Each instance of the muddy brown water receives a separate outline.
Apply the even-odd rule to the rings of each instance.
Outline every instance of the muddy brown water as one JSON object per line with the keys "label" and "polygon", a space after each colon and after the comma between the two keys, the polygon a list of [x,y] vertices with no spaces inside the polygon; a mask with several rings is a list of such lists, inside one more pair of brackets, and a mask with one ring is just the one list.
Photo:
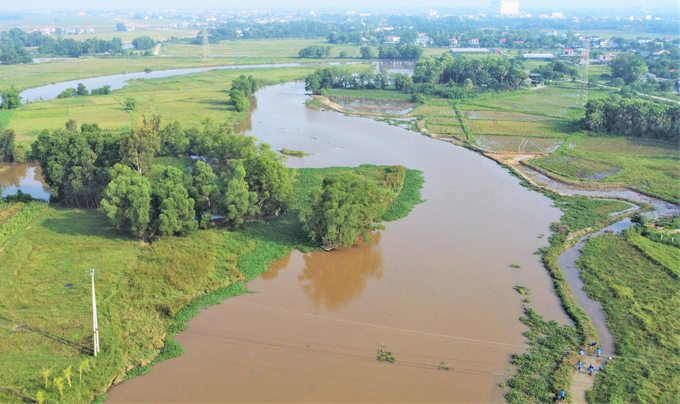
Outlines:
{"label": "muddy brown water", "polygon": [[16,194],[18,190],[31,195],[36,199],[49,200],[49,188],[44,182],[39,165],[32,163],[4,163],[0,162],[0,197]]}
{"label": "muddy brown water", "polygon": [[[399,164],[424,171],[425,183],[422,194],[426,202],[417,206],[407,218],[386,225],[386,230],[375,236],[371,243],[328,253],[295,253],[271,265],[269,271],[247,285],[256,293],[233,298],[202,311],[176,339],[187,351],[180,357],[157,364],[149,374],[125,382],[111,390],[106,403],[217,402],[502,402],[504,390],[496,385],[515,374],[509,360],[512,353],[525,351],[524,325],[520,321],[523,297],[511,288],[520,283],[532,291],[530,305],[547,318],[569,323],[552,289],[552,282],[533,251],[546,244],[550,223],[559,219],[560,213],[547,198],[520,186],[518,180],[492,161],[463,148],[421,136],[416,133],[374,121],[304,108],[304,86],[293,83],[261,89],[248,133],[276,148],[302,149],[313,155],[289,160],[290,167],[356,166],[362,164]],[[378,362],[375,357],[382,343],[396,355],[395,364]],[[436,369],[443,360],[451,367],[449,371]],[[512,263],[520,264],[521,269],[509,268]]]}

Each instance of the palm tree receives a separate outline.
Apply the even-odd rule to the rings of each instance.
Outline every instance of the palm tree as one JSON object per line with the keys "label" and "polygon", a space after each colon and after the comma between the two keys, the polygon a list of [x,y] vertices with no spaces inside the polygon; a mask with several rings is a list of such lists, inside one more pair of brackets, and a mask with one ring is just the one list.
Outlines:
{"label": "palm tree", "polygon": [[79,378],[81,382],[82,380],[82,376],[83,370],[89,371],[89,359],[84,359],[79,365],[79,369],[78,367],[79,373]]}

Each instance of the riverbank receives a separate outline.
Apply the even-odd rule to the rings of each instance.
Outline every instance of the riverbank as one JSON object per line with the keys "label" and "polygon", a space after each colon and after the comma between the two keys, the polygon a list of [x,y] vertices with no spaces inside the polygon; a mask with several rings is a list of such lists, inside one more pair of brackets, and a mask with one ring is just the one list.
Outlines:
{"label": "riverbank", "polygon": [[[651,201],[664,214],[671,210],[677,212],[678,208],[636,193],[632,189],[615,184],[583,190],[584,196],[575,196],[577,183],[562,184],[561,190],[542,182],[528,164],[522,164],[523,160],[534,155],[525,155],[518,153],[488,153],[467,140],[448,137],[433,136],[424,130],[420,132],[448,142],[467,147],[505,166],[525,181],[525,185],[544,194],[554,200],[564,213],[560,222],[554,225],[549,248],[540,251],[544,264],[553,279],[555,291],[562,301],[565,309],[574,322],[576,333],[575,338],[565,337],[570,333],[563,327],[558,327],[543,320],[533,312],[527,312],[528,316],[523,321],[533,329],[528,335],[531,353],[519,355],[512,360],[519,368],[519,374],[507,383],[512,388],[505,398],[511,402],[525,402],[528,398],[541,399],[562,390],[569,392],[569,400],[576,402],[585,402],[584,391],[592,386],[594,381],[591,377],[589,386],[579,384],[572,387],[571,383],[578,358],[577,351],[582,347],[590,354],[594,354],[594,348],[587,349],[586,342],[599,341],[598,332],[585,310],[581,308],[570,283],[557,262],[557,258],[574,245],[582,237],[639,212],[652,209]],[[312,107],[328,109],[352,116],[383,118],[386,115],[349,111],[324,96],[314,96]],[[602,335],[609,332],[603,320],[597,323]],[[550,344],[551,353],[541,348]],[[543,370],[536,373],[537,366]],[[570,192],[564,192],[567,186]]]}
{"label": "riverbank", "polygon": [[[198,232],[186,238],[169,237],[148,245],[126,237],[111,228],[104,214],[98,211],[49,208],[25,231],[9,241],[0,254],[4,268],[22,268],[21,272],[4,271],[0,304],[5,311],[0,320],[8,326],[3,328],[0,353],[18,366],[0,368],[0,384],[10,388],[0,390],[2,402],[19,402],[27,397],[32,398],[42,389],[47,400],[57,401],[60,392],[52,382],[46,385],[41,375],[42,369],[50,369],[51,376],[60,377],[69,366],[76,379],[65,391],[61,402],[72,403],[86,402],[127,378],[147,372],[153,363],[181,354],[182,348],[171,339],[201,308],[247,291],[243,283],[265,271],[268,264],[290,253],[293,249],[314,250],[319,247],[308,242],[299,222],[299,212],[312,188],[319,184],[323,175],[332,171],[349,170],[375,180],[382,169],[373,165],[354,168],[299,169],[295,179],[295,191],[287,211],[275,219],[251,224],[238,231],[219,229]],[[420,200],[421,173],[409,169],[404,183],[386,213],[387,218],[395,220],[407,214]],[[90,357],[91,351],[88,268],[95,268],[102,353],[95,358]],[[16,348],[30,346],[36,348],[28,351]]]}

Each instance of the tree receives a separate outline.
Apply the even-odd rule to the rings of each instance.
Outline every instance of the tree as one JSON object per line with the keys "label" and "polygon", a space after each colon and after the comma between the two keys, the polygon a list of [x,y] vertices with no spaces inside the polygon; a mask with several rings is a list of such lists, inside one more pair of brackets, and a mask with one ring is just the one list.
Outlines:
{"label": "tree", "polygon": [[287,200],[291,195],[293,190],[290,176],[288,170],[282,163],[279,155],[270,149],[270,145],[262,144],[258,155],[253,156],[244,160],[244,166],[246,173],[245,179],[248,183],[249,189],[257,194],[257,206],[261,214],[266,215],[278,215],[283,208]]}
{"label": "tree", "polygon": [[156,153],[160,150],[160,136],[157,129],[157,125],[147,123],[131,130],[122,140],[121,151],[125,161],[141,174],[142,174],[149,168],[151,160],[155,157]]}
{"label": "tree", "polygon": [[14,154],[16,149],[15,144],[15,134],[13,130],[6,130],[1,132],[0,133],[0,161],[13,161]]}
{"label": "tree", "polygon": [[366,59],[372,59],[376,56],[374,51],[373,51],[371,47],[367,46],[363,46],[360,48],[361,58]]}
{"label": "tree", "polygon": [[464,84],[465,89],[468,91],[469,91],[475,86],[470,78],[466,78]]}
{"label": "tree", "polygon": [[60,402],[63,398],[63,392],[64,386],[63,381],[63,377],[54,377],[53,379],[53,383],[57,388],[59,392],[60,400]]}
{"label": "tree", "polygon": [[117,23],[116,28],[117,31],[122,32],[127,31],[127,29],[123,22],[119,22],[121,23]]}
{"label": "tree", "polygon": [[89,95],[89,93],[85,85],[81,83],[78,83],[76,91],[76,95],[79,96],[85,96]]}
{"label": "tree", "polygon": [[69,386],[70,387],[72,387],[71,376],[72,378],[72,367],[70,364],[68,367],[63,370],[63,375],[65,379],[66,379]]}
{"label": "tree", "polygon": [[223,187],[222,196],[220,202],[220,207],[228,224],[234,227],[238,227],[242,225],[247,217],[253,216],[260,213],[257,203],[257,193],[250,191],[248,184],[245,180],[246,172],[242,163],[239,162],[232,168],[230,173],[223,180]]}
{"label": "tree", "polygon": [[145,233],[150,222],[151,202],[151,187],[147,179],[137,172],[126,166],[117,163],[111,171],[112,180],[104,192],[104,198],[101,202],[102,207],[114,226],[131,233],[135,236],[140,237]]}
{"label": "tree", "polygon": [[247,97],[243,91],[237,89],[233,89],[230,93],[230,97],[233,104],[237,112],[242,112],[247,111],[250,107],[250,102]]}
{"label": "tree", "polygon": [[347,52],[343,50],[339,54],[339,58],[343,59],[348,57],[348,56]]}
{"label": "tree", "polygon": [[191,197],[195,202],[195,207],[196,217],[201,228],[207,228],[207,225],[211,219],[214,202],[218,196],[219,190],[217,183],[217,177],[208,163],[198,160],[194,166],[191,175],[191,184],[188,190]]}
{"label": "tree", "polygon": [[169,124],[159,131],[161,145],[159,154],[165,156],[180,156],[185,154],[189,146],[189,140],[178,122],[169,123]]}
{"label": "tree", "polygon": [[647,72],[647,66],[643,60],[637,55],[624,53],[625,54],[618,55],[615,59],[610,62],[610,67],[613,77],[619,77],[623,79],[626,84],[630,84],[634,82],[643,74]]}
{"label": "tree", "polygon": [[153,192],[152,203],[154,214],[154,222],[153,226],[162,236],[181,235],[186,235],[197,228],[197,223],[195,220],[194,199],[190,198],[187,190],[184,186],[184,180],[182,172],[177,168],[168,165],[162,172],[159,180],[153,187]]}
{"label": "tree", "polygon": [[625,85],[625,81],[622,78],[618,77],[612,81],[612,85],[615,87],[620,88],[624,86]]}
{"label": "tree", "polygon": [[134,39],[133,39],[132,43],[136,50],[147,50],[153,48],[156,44],[154,40],[148,36],[141,36],[143,37],[138,37]]}
{"label": "tree", "polygon": [[2,102],[0,105],[0,109],[14,109],[18,108],[21,104],[21,98],[18,91],[13,86],[8,90],[6,90],[0,94],[2,97]]}
{"label": "tree", "polygon": [[136,100],[133,98],[128,97],[128,98],[125,99],[125,103],[124,107],[125,111],[129,111],[128,112],[137,110],[136,109]]}
{"label": "tree", "polygon": [[243,92],[246,96],[250,96],[254,94],[258,90],[259,86],[259,82],[255,77],[251,76],[246,77],[245,75],[240,75],[239,77],[233,80],[231,86],[231,90],[237,89]]}
{"label": "tree", "polygon": [[309,198],[309,202],[302,212],[300,218],[303,223],[303,227],[311,239],[317,241],[330,248],[341,246],[351,246],[359,234],[367,239],[369,232],[379,227],[374,223],[386,207],[389,200],[389,191],[379,188],[376,183],[362,178],[355,174],[345,173],[330,175],[324,179],[321,187],[314,189]]}

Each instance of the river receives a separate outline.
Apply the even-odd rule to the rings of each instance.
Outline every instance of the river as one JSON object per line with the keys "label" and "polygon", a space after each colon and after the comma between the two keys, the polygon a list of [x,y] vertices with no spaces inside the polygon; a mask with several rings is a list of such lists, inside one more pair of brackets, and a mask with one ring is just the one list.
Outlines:
{"label": "river", "polygon": [[[524,325],[520,321],[523,297],[511,288],[520,283],[532,291],[530,305],[547,318],[570,324],[552,290],[552,282],[534,252],[547,243],[548,226],[562,214],[547,197],[519,186],[520,181],[494,162],[468,150],[376,121],[307,109],[303,104],[307,97],[301,84],[293,83],[265,88],[257,94],[258,100],[247,133],[279,149],[283,147],[311,152],[310,157],[288,159],[291,167],[355,166],[361,164],[400,164],[423,171],[426,182],[421,193],[426,202],[417,206],[407,218],[391,223],[368,244],[338,251],[304,254],[297,252],[270,266],[270,270],[247,286],[258,293],[240,296],[202,311],[176,339],[187,349],[180,357],[155,365],[151,373],[128,381],[111,389],[107,403],[154,402],[348,402],[501,402],[504,390],[496,385],[512,376],[514,369],[509,363],[511,353],[525,351]],[[395,364],[377,362],[376,353],[383,343],[398,359]],[[436,369],[442,361],[449,363],[450,371]],[[511,263],[519,264],[521,269],[510,268]]]}

